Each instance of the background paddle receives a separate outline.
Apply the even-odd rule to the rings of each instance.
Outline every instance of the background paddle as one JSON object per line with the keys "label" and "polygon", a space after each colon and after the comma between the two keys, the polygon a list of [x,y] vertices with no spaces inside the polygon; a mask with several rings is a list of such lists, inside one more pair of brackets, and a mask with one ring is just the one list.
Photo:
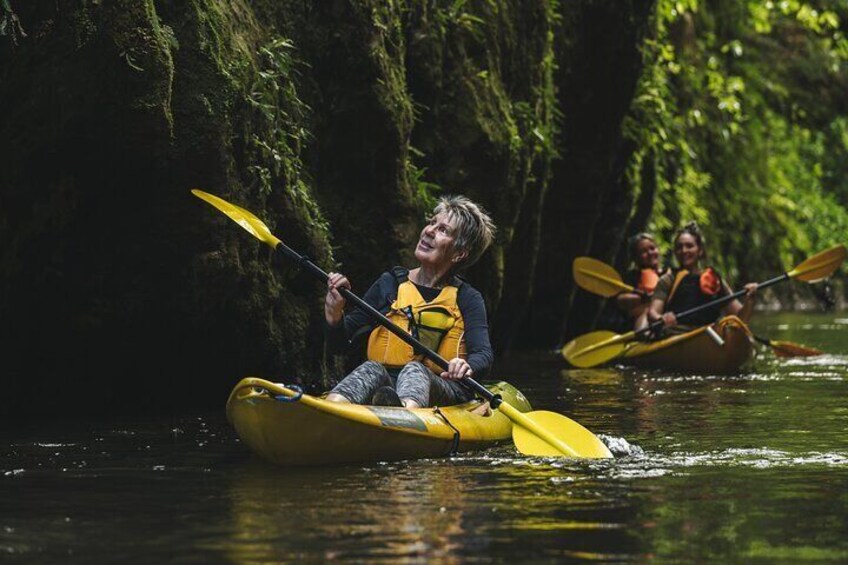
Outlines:
{"label": "background paddle", "polygon": [[[562,353],[571,365],[582,368],[594,367],[611,360],[622,354],[628,343],[634,340],[637,336],[659,329],[663,324],[662,320],[658,320],[645,328],[619,335],[608,331],[593,332],[576,338],[563,347]],[[759,283],[759,288],[766,288],[775,284],[794,278],[810,283],[819,281],[833,273],[844,260],[847,252],[844,245],[839,245],[814,255],[790,271],[772,279]],[[720,306],[744,295],[747,291],[741,290],[729,295],[675,315],[680,320],[705,309]]]}
{"label": "background paddle", "polygon": [[[580,424],[560,414],[544,411],[521,412],[474,380],[466,377],[464,381],[481,396],[487,400],[493,408],[498,409],[513,422],[513,440],[518,450],[524,454],[538,456],[563,456],[590,458],[609,458],[613,455],[600,439]],[[218,197],[194,188],[192,193],[221,211],[258,239],[294,261],[323,282],[327,281],[329,275],[303,255],[296,252],[271,233],[268,227],[253,214]],[[338,291],[349,301],[412,347],[414,351],[427,357],[444,369],[448,369],[448,361],[422,344],[348,289],[342,288]]]}
{"label": "background paddle", "polygon": [[[573,275],[576,283],[583,289],[598,295],[610,298],[622,292],[638,292],[634,287],[624,282],[618,272],[608,264],[589,257],[577,257],[573,263]],[[775,354],[781,357],[812,356],[824,354],[820,350],[788,341],[771,340],[762,336],[753,335],[755,340],[771,348]]]}
{"label": "background paddle", "polygon": [[771,348],[776,355],[780,357],[805,357],[822,355],[825,353],[818,349],[788,341],[782,340],[774,340],[756,335],[752,334],[754,339],[758,342]]}

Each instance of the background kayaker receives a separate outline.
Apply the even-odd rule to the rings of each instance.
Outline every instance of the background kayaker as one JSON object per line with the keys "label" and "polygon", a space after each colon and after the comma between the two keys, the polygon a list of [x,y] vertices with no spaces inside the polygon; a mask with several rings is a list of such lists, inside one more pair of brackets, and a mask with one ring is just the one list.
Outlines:
{"label": "background kayaker", "polygon": [[[674,241],[674,254],[679,266],[660,277],[654,292],[646,317],[637,329],[662,319],[664,327],[677,326],[677,319],[674,313],[696,307],[732,293],[731,288],[712,267],[702,267],[701,263],[707,256],[704,238],[698,225],[693,221],[686,224],[676,235]],[[707,308],[685,319],[687,325],[701,326],[713,323],[723,315],[736,315],[746,322],[750,319],[753,309],[757,287],[756,283],[745,284],[746,294],[743,303],[734,299],[723,307]]]}
{"label": "background kayaker", "polygon": [[449,361],[449,371],[443,371],[434,364],[413,353],[412,348],[381,326],[374,326],[370,319],[357,309],[344,313],[345,300],[337,289],[351,286],[344,274],[330,272],[325,302],[325,316],[330,349],[337,351],[349,345],[352,337],[370,328],[366,361],[351,372],[326,397],[330,401],[415,407],[458,404],[473,399],[473,392],[459,382],[468,375],[477,379],[485,377],[493,363],[494,355],[490,342],[485,304],[480,293],[456,275],[458,271],[474,263],[493,241],[495,226],[483,208],[463,196],[442,197],[422,231],[414,251],[418,266],[410,270],[397,267],[382,274],[362,298],[402,328],[409,328],[413,336]]}
{"label": "background kayaker", "polygon": [[661,276],[666,272],[660,268],[660,256],[659,249],[654,236],[648,233],[642,232],[631,236],[628,241],[628,249],[634,268],[627,271],[623,277],[623,281],[637,290],[633,292],[622,292],[615,297],[615,302],[621,317],[621,331],[628,331],[634,327],[643,327],[646,323],[645,318],[655,289]]}

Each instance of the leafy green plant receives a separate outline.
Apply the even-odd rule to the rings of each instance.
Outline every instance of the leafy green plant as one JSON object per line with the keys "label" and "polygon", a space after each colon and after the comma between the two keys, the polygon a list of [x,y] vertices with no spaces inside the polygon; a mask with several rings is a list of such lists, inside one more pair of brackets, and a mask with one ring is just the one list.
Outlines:
{"label": "leafy green plant", "polygon": [[[848,15],[848,1],[830,2],[830,9],[822,9],[815,3],[790,0],[781,3],[752,1],[742,3],[659,0],[653,35],[644,48],[645,70],[623,132],[639,146],[626,175],[635,192],[646,189],[642,172],[649,163],[657,172],[651,177],[656,193],[649,228],[657,232],[667,244],[681,223],[694,218],[704,226],[715,263],[733,278],[755,278],[827,246],[848,241],[848,184],[845,164],[848,151],[848,117],[842,100],[848,79],[848,52],[840,26],[840,14]],[[818,95],[810,94],[811,83]]]}
{"label": "leafy green plant", "polygon": [[279,180],[293,201],[300,204],[303,210],[310,214],[314,224],[326,230],[326,220],[320,216],[319,208],[312,195],[301,158],[302,151],[310,139],[308,126],[309,106],[301,100],[297,92],[298,66],[294,44],[286,38],[275,38],[259,50],[258,57],[260,66],[246,96],[246,100],[255,111],[259,125],[249,139],[258,158],[247,169],[253,173],[261,193],[270,194],[275,183]]}

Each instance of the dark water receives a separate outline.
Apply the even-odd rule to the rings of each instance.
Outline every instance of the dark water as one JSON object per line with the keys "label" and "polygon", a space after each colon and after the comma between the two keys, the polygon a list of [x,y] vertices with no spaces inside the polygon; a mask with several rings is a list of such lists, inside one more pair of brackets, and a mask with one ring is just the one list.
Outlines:
{"label": "dark water", "polygon": [[580,461],[526,458],[507,446],[469,457],[337,468],[290,470],[268,466],[250,455],[226,423],[223,412],[168,421],[138,421],[103,424],[53,425],[45,429],[0,432],[0,562],[262,563],[342,559],[402,562],[448,561],[725,562],[796,563],[800,561],[848,563],[848,314],[759,316],[754,331],[774,339],[788,339],[826,350],[826,357],[780,360],[764,349],[746,374],[730,377],[689,376],[611,369],[569,370],[549,353],[526,355],[500,364],[499,376],[520,386],[537,408],[557,409],[605,437],[619,455],[614,461]]}

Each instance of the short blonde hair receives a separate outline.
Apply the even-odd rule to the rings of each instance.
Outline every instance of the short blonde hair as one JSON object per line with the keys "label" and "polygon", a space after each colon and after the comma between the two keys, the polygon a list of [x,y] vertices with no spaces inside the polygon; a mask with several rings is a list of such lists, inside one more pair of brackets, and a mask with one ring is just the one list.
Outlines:
{"label": "short blonde hair", "polygon": [[631,259],[638,264],[638,246],[643,240],[648,240],[657,245],[657,241],[653,235],[647,232],[641,232],[631,236],[628,240],[628,249]]}
{"label": "short blonde hair", "polygon": [[464,268],[476,262],[493,241],[495,236],[496,230],[494,223],[483,207],[463,196],[443,196],[433,211],[434,216],[444,212],[456,225],[456,232],[454,240],[454,245],[457,250],[463,250],[467,251],[467,256],[458,266]]}

